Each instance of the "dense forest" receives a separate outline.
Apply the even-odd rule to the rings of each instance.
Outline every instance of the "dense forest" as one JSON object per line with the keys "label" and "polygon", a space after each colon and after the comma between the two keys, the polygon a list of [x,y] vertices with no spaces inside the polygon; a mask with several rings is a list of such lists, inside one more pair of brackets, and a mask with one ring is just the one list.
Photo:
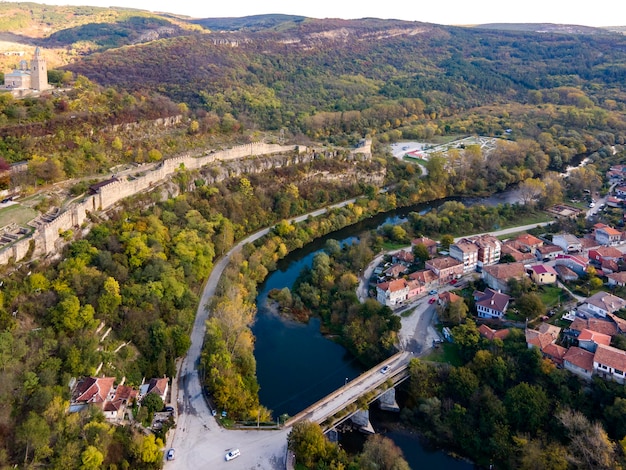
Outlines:
{"label": "dense forest", "polygon": [[[124,9],[0,4],[0,29],[17,32],[35,24],[49,32],[31,40],[55,54],[49,76],[54,92],[22,99],[0,93],[0,169],[28,160],[28,172],[2,185],[51,196],[35,209],[63,205],[50,185],[71,178],[70,196],[77,197],[116,165],[152,163],[185,152],[196,152],[260,140],[325,145],[336,158],[318,158],[311,163],[235,177],[212,167],[194,173],[181,168],[164,190],[137,197],[107,214],[93,214],[90,225],[64,234],[68,246],[56,259],[3,266],[0,299],[0,467],[93,468],[159,468],[162,463],[162,435],[144,435],[134,429],[110,426],[98,411],[67,415],[70,378],[102,372],[136,385],[146,376],[175,376],[175,359],[185,353],[201,286],[217,257],[249,232],[277,224],[263,243],[246,246],[226,273],[212,303],[202,363],[203,378],[215,401],[238,419],[271,417],[259,402],[251,332],[256,286],[288,251],[377,212],[456,195],[484,195],[518,183],[533,211],[602,186],[599,171],[626,143],[626,38],[610,32],[583,35],[462,28],[388,20],[318,20],[278,15],[229,21],[195,20]],[[405,421],[436,441],[481,463],[513,468],[615,468],[623,451],[612,444],[624,439],[624,394],[610,384],[596,382],[586,387],[540,360],[515,334],[503,342],[490,344],[478,339],[471,321],[458,327],[460,364],[451,367],[414,362]],[[355,274],[385,242],[404,243],[414,234],[436,236],[491,229],[505,221],[526,215],[526,209],[508,206],[493,209],[449,203],[426,215],[411,214],[405,227],[393,227],[344,249],[332,243],[299,280],[294,291],[274,293],[281,306],[296,315],[320,314],[324,330],[339,335],[348,349],[365,363],[375,362],[392,350],[399,324],[387,308],[354,301]],[[421,165],[391,158],[385,144],[405,139],[430,141],[470,133],[498,137],[493,152],[473,145],[434,155]],[[316,428],[304,426],[296,431],[320,444],[307,455],[294,435],[289,444],[306,466],[343,465],[364,469],[387,444],[371,442],[360,465],[331,445],[321,444]],[[283,219],[359,195],[355,203],[297,226]],[[344,149],[365,136],[373,137],[373,159],[354,163]],[[558,174],[575,157],[589,156],[593,164],[572,172],[566,183]],[[137,422],[148,423],[153,410],[146,406],[136,411]],[[380,174],[380,186],[360,181],[364,174]],[[106,341],[99,332],[110,327]]]}

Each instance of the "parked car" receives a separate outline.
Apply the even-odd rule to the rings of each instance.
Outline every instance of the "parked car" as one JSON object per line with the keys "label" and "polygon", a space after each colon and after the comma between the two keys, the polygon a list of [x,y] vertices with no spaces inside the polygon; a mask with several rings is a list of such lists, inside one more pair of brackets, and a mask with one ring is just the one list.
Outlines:
{"label": "parked car", "polygon": [[390,366],[388,365],[387,365],[382,368],[381,368],[380,372],[383,374],[385,374],[390,370]]}
{"label": "parked car", "polygon": [[590,202],[589,205],[590,209],[591,208],[595,207],[595,203],[594,202]]}
{"label": "parked car", "polygon": [[429,295],[433,295],[437,294],[437,290],[433,289],[434,290],[429,291]]}
{"label": "parked car", "polygon": [[174,407],[170,406],[165,406],[164,409],[165,412],[172,412],[174,411]]}
{"label": "parked car", "polygon": [[167,460],[169,461],[174,460],[175,456],[175,452],[174,448],[170,448],[167,453]]}
{"label": "parked car", "polygon": [[232,449],[227,452],[225,456],[225,460],[228,461],[232,460],[240,456],[240,451],[237,447],[236,449]]}
{"label": "parked car", "polygon": [[452,285],[453,285],[457,284],[458,280],[456,279],[452,279],[449,284]]}
{"label": "parked car", "polygon": [[431,304],[435,303],[436,301],[436,297],[433,297],[429,299],[428,303]]}

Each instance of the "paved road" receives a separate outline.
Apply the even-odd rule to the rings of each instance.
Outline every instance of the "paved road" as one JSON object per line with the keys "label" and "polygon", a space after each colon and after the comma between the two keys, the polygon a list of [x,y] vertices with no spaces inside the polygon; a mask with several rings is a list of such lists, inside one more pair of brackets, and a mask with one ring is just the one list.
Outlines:
{"label": "paved road", "polygon": [[[177,413],[178,417],[176,427],[169,437],[167,447],[175,449],[175,460],[166,463],[166,468],[177,469],[209,468],[213,469],[226,468],[245,469],[249,468],[268,469],[284,469],[287,449],[286,438],[289,430],[259,432],[228,430],[221,427],[213,416],[205,400],[197,368],[199,364],[205,332],[205,324],[209,314],[207,307],[209,300],[215,293],[219,280],[231,257],[245,245],[251,243],[268,234],[271,228],[266,228],[255,233],[242,240],[219,260],[214,267],[204,287],[191,334],[191,345],[178,370],[178,381],[176,389]],[[312,216],[318,216],[330,209],[342,207],[355,202],[355,198],[291,219],[290,222],[301,222]],[[242,455],[234,462],[226,462],[224,457],[227,450],[235,447],[239,448]]]}

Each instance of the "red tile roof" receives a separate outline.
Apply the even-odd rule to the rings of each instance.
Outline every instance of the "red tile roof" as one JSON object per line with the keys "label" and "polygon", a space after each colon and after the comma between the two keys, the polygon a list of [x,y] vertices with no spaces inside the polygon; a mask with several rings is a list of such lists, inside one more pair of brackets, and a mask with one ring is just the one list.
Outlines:
{"label": "red tile roof", "polygon": [[536,265],[531,267],[532,270],[537,274],[552,274],[556,276],[557,274],[555,270],[555,269],[548,265],[547,265],[539,264],[541,265]]}
{"label": "red tile roof", "polygon": [[564,357],[568,350],[561,346],[557,345],[551,342],[542,349],[542,353],[559,365],[562,365]]}
{"label": "red tile roof", "polygon": [[80,381],[74,390],[73,399],[74,402],[90,403],[100,404],[104,403],[111,392],[115,381],[115,377],[105,377],[99,378],[87,377]]}
{"label": "red tile roof", "polygon": [[433,271],[427,269],[425,270],[417,271],[408,275],[409,279],[417,280],[424,284],[428,284],[434,282],[438,279],[436,275]]}
{"label": "red tile roof", "polygon": [[611,367],[611,368],[619,370],[623,372],[626,371],[626,351],[621,350],[610,346],[599,344],[594,357],[594,362]]}
{"label": "red tile roof", "polygon": [[483,272],[484,272],[499,280],[507,280],[511,278],[521,279],[525,274],[525,269],[523,263],[509,263],[507,264],[499,264],[488,266],[483,266]]}
{"label": "red tile roof", "polygon": [[588,372],[593,371],[594,354],[581,348],[577,347],[570,347],[565,355],[564,354],[563,360],[568,362]]}
{"label": "red tile roof", "polygon": [[502,339],[506,338],[510,332],[510,329],[495,330],[491,328],[484,324],[481,324],[478,329],[480,334],[489,340],[493,340],[497,338]]}
{"label": "red tile roof", "polygon": [[582,330],[587,329],[597,332],[605,334],[611,336],[617,334],[617,325],[609,320],[599,319],[594,318],[584,319],[577,316],[570,326],[570,329],[582,332]]}
{"label": "red tile roof", "polygon": [[611,341],[611,336],[593,331],[588,329],[583,329],[578,337],[578,341],[591,341],[598,344],[610,345]]}

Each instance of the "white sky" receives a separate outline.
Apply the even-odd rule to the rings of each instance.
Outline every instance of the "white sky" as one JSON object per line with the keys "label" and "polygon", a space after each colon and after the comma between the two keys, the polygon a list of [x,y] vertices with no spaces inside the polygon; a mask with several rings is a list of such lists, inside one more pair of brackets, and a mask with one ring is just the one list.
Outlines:
{"label": "white sky", "polygon": [[552,23],[597,26],[615,26],[626,25],[626,0],[516,0],[512,1],[482,0],[402,0],[389,3],[379,0],[363,0],[359,1],[341,0],[182,0],[175,1],[155,0],[46,0],[37,3],[64,5],[121,6],[146,10],[182,14],[196,18],[219,17],[237,17],[260,14],[278,13],[299,15],[315,18],[340,18],[349,19],[370,17],[398,19],[443,24],[457,25],[487,23]]}

